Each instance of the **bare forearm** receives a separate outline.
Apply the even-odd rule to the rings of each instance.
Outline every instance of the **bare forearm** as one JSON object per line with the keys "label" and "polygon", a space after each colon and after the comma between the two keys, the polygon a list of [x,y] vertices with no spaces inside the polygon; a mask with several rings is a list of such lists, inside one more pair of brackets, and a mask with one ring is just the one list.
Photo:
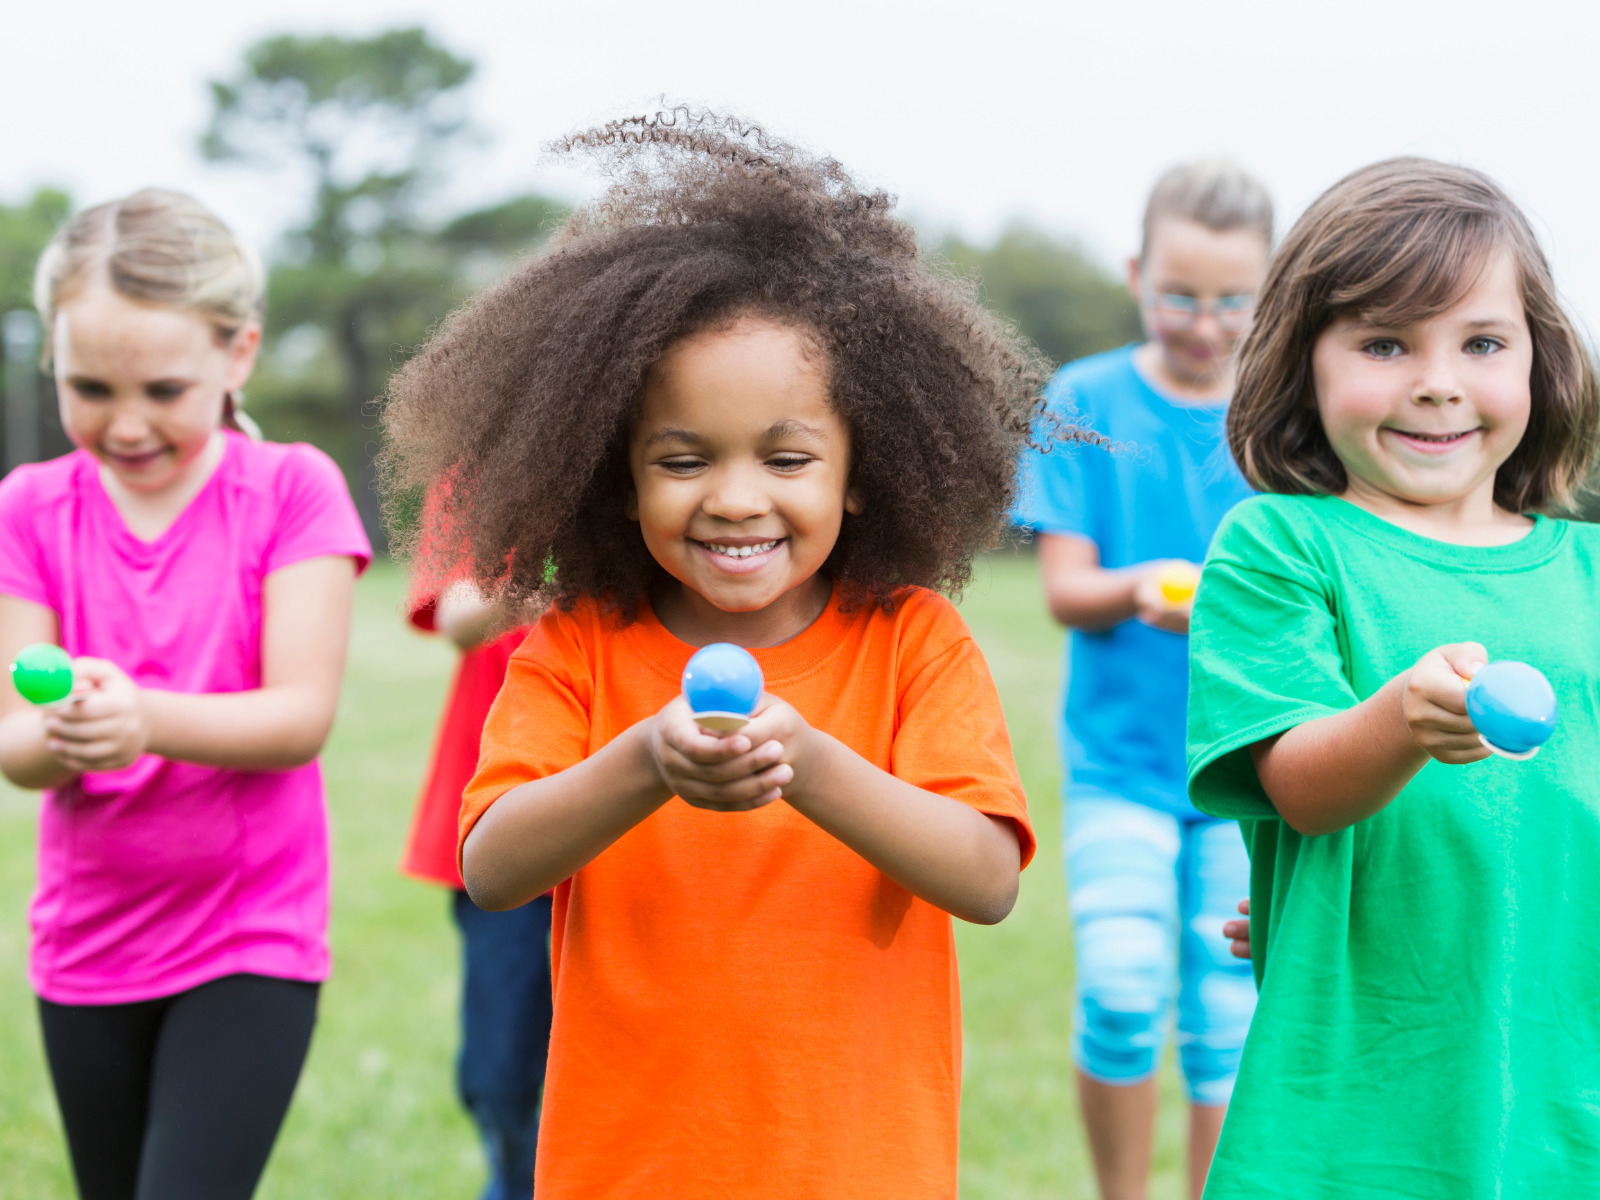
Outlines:
{"label": "bare forearm", "polygon": [[463,878],[474,903],[487,911],[500,911],[524,904],[568,878],[671,798],[645,747],[637,725],[587,759],[552,776],[522,784],[501,796],[477,821],[463,848]]}
{"label": "bare forearm", "polygon": [[1053,617],[1065,626],[1090,632],[1101,632],[1134,617],[1138,610],[1135,595],[1138,579],[1134,573],[1095,566],[1083,566],[1060,572],[1048,582],[1048,601]]}
{"label": "bare forearm", "polygon": [[960,918],[978,924],[995,924],[1009,914],[1017,897],[1021,854],[1015,830],[1009,821],[988,816],[959,801],[920,789],[872,765],[833,737],[814,730],[819,743],[794,783],[783,789],[791,806],[916,896]]}
{"label": "bare forearm", "polygon": [[73,778],[76,772],[62,764],[48,748],[40,713],[35,708],[12,713],[0,721],[0,769],[11,783],[21,788],[38,789],[57,787]]}
{"label": "bare forearm", "polygon": [[1303,723],[1277,738],[1251,747],[1262,786],[1284,820],[1302,834],[1314,836],[1340,831],[1384,808],[1430,759],[1414,739],[1402,715],[1401,700],[1407,677],[1402,673],[1366,700],[1343,712]]}
{"label": "bare forearm", "polygon": [[149,736],[146,751],[169,759],[244,770],[284,770],[302,765],[318,755],[330,731],[335,709],[325,691],[310,687],[282,685],[235,693],[186,694],[144,689],[138,694]]}

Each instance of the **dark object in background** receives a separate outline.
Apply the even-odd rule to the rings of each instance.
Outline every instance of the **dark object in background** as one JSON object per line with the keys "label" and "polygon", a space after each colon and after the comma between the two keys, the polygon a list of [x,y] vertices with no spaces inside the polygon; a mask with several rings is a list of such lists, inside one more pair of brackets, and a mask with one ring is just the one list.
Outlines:
{"label": "dark object in background", "polygon": [[40,333],[38,320],[31,308],[17,308],[0,315],[0,334],[3,338],[4,364],[4,417],[0,424],[0,460],[7,472],[19,464],[56,457],[74,449],[61,426],[53,380],[39,368]]}

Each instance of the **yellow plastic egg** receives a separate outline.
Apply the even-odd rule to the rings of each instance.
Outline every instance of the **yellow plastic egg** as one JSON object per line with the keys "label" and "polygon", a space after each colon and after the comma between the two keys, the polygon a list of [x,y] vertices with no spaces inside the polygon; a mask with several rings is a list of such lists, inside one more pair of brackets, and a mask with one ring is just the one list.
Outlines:
{"label": "yellow plastic egg", "polygon": [[1200,571],[1188,563],[1173,563],[1163,568],[1157,578],[1160,589],[1165,600],[1171,604],[1180,604],[1192,599],[1200,578]]}

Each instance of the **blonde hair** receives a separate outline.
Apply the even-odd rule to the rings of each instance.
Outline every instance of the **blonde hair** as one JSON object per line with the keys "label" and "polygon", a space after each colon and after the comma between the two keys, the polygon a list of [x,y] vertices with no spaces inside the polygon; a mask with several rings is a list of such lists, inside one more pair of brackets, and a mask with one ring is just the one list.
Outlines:
{"label": "blonde hair", "polygon": [[1147,202],[1142,228],[1141,263],[1147,257],[1157,224],[1164,218],[1174,217],[1194,221],[1218,233],[1246,227],[1260,233],[1268,247],[1272,246],[1274,217],[1271,196],[1260,181],[1226,158],[1208,158],[1170,168],[1156,183]]}
{"label": "blonde hair", "polygon": [[[58,231],[39,259],[34,278],[34,303],[42,322],[44,356],[49,359],[55,312],[98,279],[127,299],[196,314],[211,323],[217,339],[225,344],[262,314],[264,276],[260,260],[213,212],[184,192],[151,188],[84,210]],[[224,404],[224,423],[259,438],[259,429],[238,410],[240,398],[229,392]]]}

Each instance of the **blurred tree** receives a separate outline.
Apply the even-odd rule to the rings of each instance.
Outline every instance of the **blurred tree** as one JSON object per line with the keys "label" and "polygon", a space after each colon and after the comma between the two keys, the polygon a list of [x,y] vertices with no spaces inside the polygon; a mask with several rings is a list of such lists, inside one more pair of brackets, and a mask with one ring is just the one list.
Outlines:
{"label": "blurred tree", "polygon": [[983,298],[990,307],[1011,320],[1058,365],[1143,338],[1138,309],[1126,287],[1086,255],[1080,247],[1024,225],[1013,225],[992,245],[983,249],[952,235],[939,247],[944,256],[964,271],[976,272],[981,281]]}
{"label": "blurred tree", "polygon": [[39,187],[27,201],[15,206],[0,205],[0,312],[32,308],[32,279],[38,256],[60,225],[66,220],[71,208],[70,199],[64,191]]}
{"label": "blurred tree", "polygon": [[436,225],[424,213],[450,151],[470,139],[463,89],[474,66],[436,43],[420,28],[386,31],[370,38],[274,36],[247,48],[240,71],[227,82],[212,82],[213,113],[200,147],[206,158],[300,173],[310,194],[307,218],[289,231],[269,273],[269,345],[250,392],[252,409],[272,436],[314,439],[344,462],[364,522],[376,545],[384,546],[373,468],[375,399],[400,353],[418,343],[455,302],[499,273],[509,255],[537,243],[561,209],[542,197],[526,196]]}

